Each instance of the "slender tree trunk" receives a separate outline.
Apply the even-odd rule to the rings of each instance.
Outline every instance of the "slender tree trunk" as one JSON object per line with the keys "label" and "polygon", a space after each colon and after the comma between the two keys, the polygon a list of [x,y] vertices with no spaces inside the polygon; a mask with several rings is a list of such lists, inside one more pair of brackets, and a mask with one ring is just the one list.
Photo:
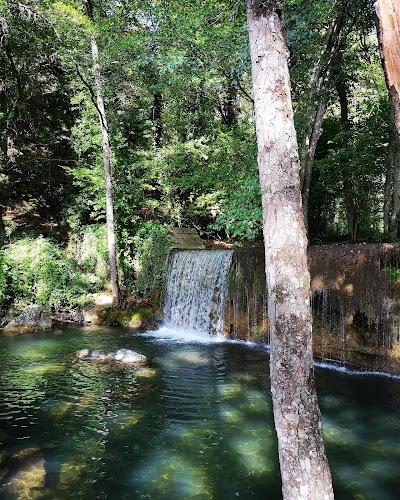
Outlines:
{"label": "slender tree trunk", "polygon": [[389,231],[391,238],[395,238],[399,235],[399,230],[400,200],[400,135],[396,133],[396,152],[393,167],[393,185],[392,199],[390,220]]}
{"label": "slender tree trunk", "polygon": [[323,117],[326,107],[326,97],[321,96],[321,92],[330,86],[332,68],[336,55],[344,41],[346,34],[342,37],[342,33],[348,10],[348,2],[343,1],[339,8],[339,11],[328,27],[317,63],[314,69],[313,77],[308,96],[308,103],[305,116],[306,121],[305,126],[305,131],[300,151],[300,182],[302,193],[303,212],[307,231],[308,231],[308,215],[310,188],[313,164],[318,140],[321,132],[322,122]]}
{"label": "slender tree trunk", "polygon": [[393,202],[393,193],[394,171],[396,152],[395,136],[396,132],[394,125],[393,107],[392,109],[389,126],[389,138],[387,154],[387,161],[384,191],[384,203],[383,207],[384,215],[384,233],[388,235],[391,228],[391,217]]}
{"label": "slender tree trunk", "polygon": [[259,173],[262,193],[263,217],[267,283],[269,300],[268,309],[271,332],[271,357],[270,362],[271,388],[274,411],[275,426],[277,433],[284,500],[328,500],[333,498],[330,472],[324,449],[320,412],[315,389],[312,344],[312,320],[310,304],[310,282],[306,254],[307,245],[300,193],[298,149],[293,119],[287,58],[288,54],[283,31],[283,1],[246,0],[251,57],[258,150]]}
{"label": "slender tree trunk", "polygon": [[[96,89],[97,105],[102,137],[103,157],[106,194],[106,216],[108,244],[111,284],[113,300],[113,305],[118,305],[120,301],[120,291],[118,277],[114,223],[114,212],[113,203],[112,182],[111,159],[111,149],[108,131],[108,127],[102,93],[101,72],[99,62],[98,49],[95,34],[91,34],[91,43],[93,67],[93,71]],[[84,7],[89,18],[93,21],[93,12],[92,5],[90,0],[83,0]]]}
{"label": "slender tree trunk", "polygon": [[349,176],[344,176],[342,180],[343,184],[343,193],[345,205],[348,228],[350,239],[354,242],[358,239],[359,213],[359,207],[357,201],[354,197],[354,183],[353,176],[351,175]]}
{"label": "slender tree trunk", "polygon": [[6,94],[4,90],[0,90],[0,128],[1,132],[0,139],[0,164],[3,166],[0,168],[4,168],[4,166],[7,161],[7,137],[8,133],[7,128],[7,123],[4,117],[6,116],[7,109],[6,108]]}
{"label": "slender tree trunk", "polygon": [[309,202],[309,196],[311,183],[313,163],[315,156],[316,149],[321,130],[323,117],[326,109],[326,104],[320,101],[315,118],[314,125],[309,140],[309,144],[307,149],[307,153],[303,160],[304,162],[304,176],[302,193],[303,209],[306,232],[308,233],[308,224]]}
{"label": "slender tree trunk", "polygon": [[378,0],[375,5],[377,20],[378,39],[380,47],[381,57],[385,78],[393,113],[393,119],[395,127],[395,135],[396,153],[393,170],[392,199],[389,227],[389,232],[392,237],[397,236],[400,210],[400,5],[398,0]]}
{"label": "slender tree trunk", "polygon": [[315,128],[314,124],[320,102],[317,97],[319,93],[324,86],[326,78],[329,72],[334,54],[337,46],[342,25],[343,18],[340,16],[332,20],[326,33],[319,57],[314,69],[313,76],[308,96],[308,103],[305,116],[306,120],[304,136],[301,149],[301,158],[302,162],[300,172],[300,178],[301,186],[303,186],[305,173],[305,166],[302,160],[307,158],[309,154],[309,148],[311,141],[311,136]]}
{"label": "slender tree trunk", "polygon": [[226,93],[222,100],[220,108],[222,119],[222,123],[228,127],[231,128],[237,125],[237,109],[236,105],[237,97],[237,88],[231,82],[227,82],[225,86],[225,91]]}
{"label": "slender tree trunk", "polygon": [[0,207],[0,249],[4,246],[6,239],[6,234],[4,222],[2,217],[3,211],[3,207]]}
{"label": "slender tree trunk", "polygon": [[[349,234],[352,241],[356,241],[358,236],[358,228],[360,216],[359,205],[354,187],[354,175],[350,172],[342,172],[343,193],[345,204],[348,227]],[[342,132],[349,132],[351,128],[351,123],[349,115],[349,107],[347,81],[340,72],[340,69],[335,82],[335,86],[339,99],[341,118]],[[348,142],[348,137],[345,136],[342,140],[342,147]]]}
{"label": "slender tree trunk", "polygon": [[154,131],[154,144],[156,149],[161,148],[162,144],[163,127],[162,120],[162,115],[163,101],[162,94],[156,91],[153,96],[153,110],[152,115]]}

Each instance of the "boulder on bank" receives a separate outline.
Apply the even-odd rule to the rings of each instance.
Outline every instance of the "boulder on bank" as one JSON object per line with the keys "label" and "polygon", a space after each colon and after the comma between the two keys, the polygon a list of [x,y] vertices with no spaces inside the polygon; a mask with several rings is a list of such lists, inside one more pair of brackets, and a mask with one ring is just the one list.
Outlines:
{"label": "boulder on bank", "polygon": [[5,326],[4,331],[8,333],[26,333],[52,330],[53,322],[50,310],[38,304],[32,304],[23,310],[18,316]]}
{"label": "boulder on bank", "polygon": [[108,353],[100,350],[84,349],[77,352],[76,354],[78,358],[86,361],[107,362],[117,362],[139,366],[146,364],[147,360],[146,356],[136,352],[129,350],[125,349],[121,349],[117,351]]}
{"label": "boulder on bank", "polygon": [[58,307],[53,309],[52,316],[54,322],[62,325],[64,324],[79,325],[83,325],[85,322],[83,313],[79,307]]}

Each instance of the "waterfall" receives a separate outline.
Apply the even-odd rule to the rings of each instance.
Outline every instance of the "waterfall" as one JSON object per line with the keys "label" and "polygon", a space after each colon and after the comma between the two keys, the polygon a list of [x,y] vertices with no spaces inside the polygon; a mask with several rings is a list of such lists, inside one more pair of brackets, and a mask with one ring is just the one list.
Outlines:
{"label": "waterfall", "polygon": [[224,313],[226,304],[228,284],[228,277],[233,251],[229,250],[196,250],[192,251],[179,251],[172,254],[170,259],[167,290],[164,311],[164,326],[222,335],[224,328]]}
{"label": "waterfall", "polygon": [[[313,353],[321,359],[333,360],[368,369],[400,373],[400,244],[380,245],[332,245],[309,247],[308,252],[311,280],[311,303],[313,311]],[[168,285],[164,313],[164,327],[154,332],[147,332],[146,335],[173,341],[194,342],[221,342],[227,339],[269,343],[269,321],[268,317],[264,249],[260,247],[231,250],[183,250],[172,253],[170,259]]]}

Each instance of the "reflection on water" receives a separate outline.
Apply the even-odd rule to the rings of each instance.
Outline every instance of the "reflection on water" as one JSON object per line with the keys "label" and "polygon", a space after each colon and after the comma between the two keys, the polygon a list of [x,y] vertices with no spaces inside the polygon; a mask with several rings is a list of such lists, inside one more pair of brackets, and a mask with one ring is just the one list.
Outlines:
{"label": "reflection on water", "polygon": [[[165,330],[161,342],[155,333],[137,337],[124,329],[69,329],[60,334],[49,334],[41,337],[23,336],[18,338],[0,337],[0,498],[15,499],[138,498],[167,499],[281,499],[276,439],[273,426],[268,374],[268,355],[264,349],[235,343],[199,342],[194,338],[185,340]],[[399,499],[398,474],[400,463],[400,381],[384,378],[376,378],[318,369],[317,381],[327,449],[332,470],[336,499]],[[100,365],[77,360],[72,353],[86,347],[112,351],[123,347],[143,352],[150,360],[149,366],[138,368]]]}

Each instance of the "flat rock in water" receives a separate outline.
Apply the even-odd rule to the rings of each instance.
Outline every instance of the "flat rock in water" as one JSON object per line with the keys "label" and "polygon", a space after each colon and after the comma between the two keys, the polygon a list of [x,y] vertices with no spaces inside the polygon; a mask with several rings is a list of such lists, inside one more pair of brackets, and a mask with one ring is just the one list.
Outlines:
{"label": "flat rock in water", "polygon": [[76,354],[78,358],[87,361],[110,362],[118,362],[127,364],[140,365],[144,365],[147,361],[147,357],[139,353],[129,350],[125,349],[121,349],[117,351],[108,353],[100,350],[84,349],[77,352]]}
{"label": "flat rock in water", "polygon": [[41,305],[33,304],[23,310],[18,316],[5,326],[4,331],[10,333],[15,333],[34,332],[51,330],[53,326],[53,322],[50,311]]}

